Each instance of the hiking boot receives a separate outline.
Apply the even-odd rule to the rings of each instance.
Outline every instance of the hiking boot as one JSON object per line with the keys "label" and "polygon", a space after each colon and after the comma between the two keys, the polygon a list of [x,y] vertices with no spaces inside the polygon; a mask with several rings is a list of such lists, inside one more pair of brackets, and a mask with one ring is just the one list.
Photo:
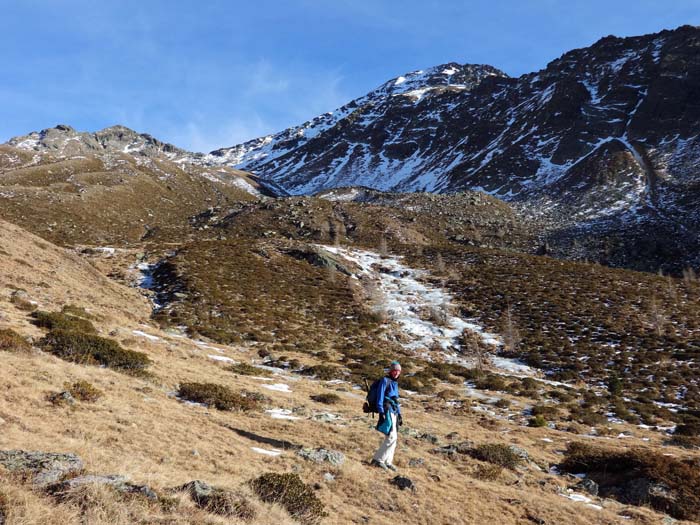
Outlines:
{"label": "hiking boot", "polygon": [[390,464],[386,463],[385,466],[386,468],[395,472],[399,471],[397,470],[399,469],[392,464]]}
{"label": "hiking boot", "polygon": [[389,470],[389,467],[383,462],[372,459],[372,462],[371,460],[370,465],[382,468],[384,470]]}

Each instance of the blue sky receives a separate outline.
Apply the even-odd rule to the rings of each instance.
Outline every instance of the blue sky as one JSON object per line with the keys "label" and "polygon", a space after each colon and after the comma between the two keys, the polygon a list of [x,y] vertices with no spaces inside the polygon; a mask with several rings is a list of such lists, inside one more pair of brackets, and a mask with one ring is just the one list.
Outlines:
{"label": "blue sky", "polygon": [[231,145],[294,125],[337,107],[402,73],[448,62],[491,64],[514,76],[542,68],[546,63],[572,48],[588,46],[604,35],[628,36],[648,33],[685,24],[700,25],[700,0],[577,1],[541,0],[440,1],[426,0],[245,0],[212,1],[144,0],[19,0],[3,2],[0,30],[2,73],[0,77],[0,143],[14,136],[64,123],[84,131],[94,131],[117,123],[188,149],[202,151]]}

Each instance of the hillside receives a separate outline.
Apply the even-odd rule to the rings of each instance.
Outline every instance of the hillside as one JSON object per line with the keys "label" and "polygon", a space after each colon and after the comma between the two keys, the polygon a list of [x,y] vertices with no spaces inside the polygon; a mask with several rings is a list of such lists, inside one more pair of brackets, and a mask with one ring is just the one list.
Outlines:
{"label": "hillside", "polygon": [[77,132],[70,127],[64,125],[13,139],[0,147],[0,216],[59,244],[91,243],[96,244],[128,243],[155,237],[166,238],[173,235],[172,230],[186,226],[189,217],[209,207],[235,202],[254,200],[270,192],[249,174],[229,168],[205,168],[176,161],[177,148],[119,126],[92,134]]}

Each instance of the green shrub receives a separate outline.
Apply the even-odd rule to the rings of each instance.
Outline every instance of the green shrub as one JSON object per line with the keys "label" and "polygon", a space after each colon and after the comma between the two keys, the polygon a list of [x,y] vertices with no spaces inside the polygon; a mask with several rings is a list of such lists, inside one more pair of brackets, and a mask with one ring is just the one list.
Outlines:
{"label": "green shrub", "polygon": [[35,311],[32,315],[35,325],[50,330],[60,330],[81,332],[87,334],[93,334],[98,333],[90,320],[75,316],[67,313],[57,312]]}
{"label": "green shrub", "polygon": [[501,475],[503,471],[503,467],[499,465],[493,464],[483,465],[485,464],[480,464],[473,470],[472,476],[477,479],[484,481],[496,481]]}
{"label": "green shrub", "polygon": [[272,375],[271,371],[261,368],[259,368],[247,363],[237,363],[226,368],[226,370],[240,375],[253,376],[257,376],[266,377]]}
{"label": "green shrub", "polygon": [[508,409],[511,405],[511,401],[507,399],[503,398],[499,398],[494,405],[498,408]]}
{"label": "green shrub", "polygon": [[522,463],[522,458],[507,445],[491,443],[492,444],[483,444],[478,446],[470,451],[470,455],[474,458],[510,469],[514,469]]}
{"label": "green shrub", "polygon": [[540,405],[534,405],[531,412],[533,416],[542,416],[543,418],[552,419],[559,415],[559,411],[556,407],[549,405],[543,405],[539,404]]}
{"label": "green shrub", "polygon": [[61,310],[62,314],[81,318],[86,319],[93,320],[97,317],[87,312],[84,307],[68,304],[70,305],[64,305]]}
{"label": "green shrub", "polygon": [[55,355],[65,360],[78,363],[92,365],[101,365],[121,371],[138,375],[144,373],[146,368],[152,363],[145,353],[130,350],[122,348],[117,341],[86,333],[56,329],[49,332],[41,341],[42,346]]}
{"label": "green shrub", "polygon": [[331,405],[339,403],[341,399],[337,394],[333,393],[325,393],[309,396],[312,400],[320,403],[327,404]]}
{"label": "green shrub", "polygon": [[341,368],[339,367],[327,365],[316,365],[304,368],[301,372],[302,375],[312,376],[316,376],[318,379],[323,380],[344,379],[346,377]]}
{"label": "green shrub", "polygon": [[485,390],[502,391],[506,390],[507,386],[506,382],[501,376],[494,374],[488,374],[487,376],[480,378],[475,381],[475,385],[477,389]]}
{"label": "green shrub", "polygon": [[538,428],[547,426],[547,421],[543,415],[537,415],[533,417],[528,421],[528,426]]}
{"label": "green shrub", "polygon": [[674,432],[675,435],[692,436],[700,436],[700,419],[694,418],[693,419],[689,419],[685,422],[677,426]]}
{"label": "green shrub", "polygon": [[9,351],[27,352],[31,350],[31,346],[27,341],[27,340],[11,329],[0,329],[0,350]]}
{"label": "green shrub", "polygon": [[186,400],[204,404],[209,406],[213,406],[219,410],[230,411],[236,410],[245,411],[256,410],[259,406],[259,402],[251,397],[241,395],[222,385],[211,383],[182,383],[179,388],[178,396]]}
{"label": "green shrub", "polygon": [[222,516],[235,517],[243,521],[252,521],[256,516],[256,511],[249,501],[242,496],[230,491],[219,488],[213,488],[210,493],[205,496],[199,497],[195,502],[198,506],[208,512]]}
{"label": "green shrub", "polygon": [[267,473],[251,481],[251,485],[255,493],[266,503],[275,503],[284,507],[291,516],[303,523],[310,525],[319,523],[327,514],[324,510],[324,505],[314,493],[312,488],[302,482],[298,474],[287,473],[283,474]]}
{"label": "green shrub", "polygon": [[88,382],[83,380],[80,380],[72,384],[66,383],[64,387],[76,400],[87,402],[94,402],[101,398],[104,394],[104,392],[98,389]]}
{"label": "green shrub", "polygon": [[700,448],[700,437],[698,436],[678,435],[674,434],[669,441],[669,444],[672,445],[688,449]]}

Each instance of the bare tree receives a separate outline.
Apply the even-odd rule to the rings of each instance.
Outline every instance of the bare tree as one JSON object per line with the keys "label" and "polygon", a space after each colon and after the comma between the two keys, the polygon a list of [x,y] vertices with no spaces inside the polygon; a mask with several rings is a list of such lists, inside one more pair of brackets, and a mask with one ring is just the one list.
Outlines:
{"label": "bare tree", "polygon": [[518,329],[514,318],[512,305],[508,304],[507,308],[502,312],[500,327],[504,345],[504,351],[507,353],[512,353],[516,350],[522,339],[521,335]]}

